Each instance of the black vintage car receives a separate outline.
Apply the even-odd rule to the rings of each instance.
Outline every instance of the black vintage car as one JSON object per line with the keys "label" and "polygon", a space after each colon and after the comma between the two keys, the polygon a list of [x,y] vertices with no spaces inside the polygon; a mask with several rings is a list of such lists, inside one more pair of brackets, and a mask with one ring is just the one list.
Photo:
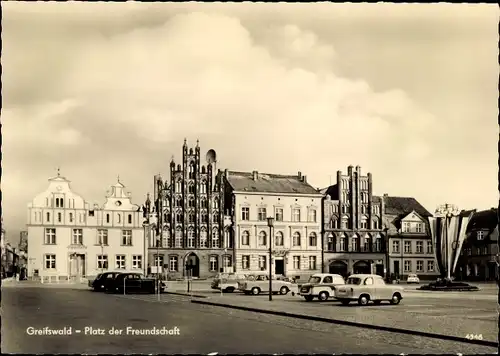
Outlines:
{"label": "black vintage car", "polygon": [[[118,273],[111,283],[108,284],[105,290],[109,293],[150,293],[152,294],[157,292],[157,280],[152,278],[145,278],[143,274],[139,273]],[[160,292],[163,292],[166,286],[163,282],[159,281],[160,285]]]}
{"label": "black vintage car", "polygon": [[121,272],[103,272],[105,273],[98,274],[94,280],[89,280],[88,284],[90,288],[91,288],[95,291],[105,291],[110,284],[111,282],[112,284],[115,277]]}

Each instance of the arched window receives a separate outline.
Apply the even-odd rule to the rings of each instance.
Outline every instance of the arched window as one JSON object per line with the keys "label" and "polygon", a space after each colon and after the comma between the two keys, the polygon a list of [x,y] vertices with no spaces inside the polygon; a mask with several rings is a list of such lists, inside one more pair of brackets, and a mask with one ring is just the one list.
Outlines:
{"label": "arched window", "polygon": [[361,229],[367,229],[368,227],[368,223],[367,218],[363,216],[361,219]]}
{"label": "arched window", "polygon": [[378,219],[374,219],[373,222],[373,229],[379,229],[379,221]]}
{"label": "arched window", "polygon": [[217,213],[214,213],[213,216],[212,222],[216,224],[219,222],[219,218]]}
{"label": "arched window", "polygon": [[245,231],[242,232],[241,239],[241,244],[245,246],[249,246],[250,243],[249,238],[249,232],[245,230]]}
{"label": "arched window", "polygon": [[195,177],[195,170],[196,172],[195,168],[194,163],[191,163],[189,166],[189,179],[194,179]]}
{"label": "arched window", "polygon": [[205,248],[207,247],[207,232],[206,228],[202,228],[200,232],[200,247]]}
{"label": "arched window", "polygon": [[338,229],[338,221],[337,217],[332,217],[331,221],[330,222],[330,228],[334,229]]}
{"label": "arched window", "polygon": [[339,251],[345,252],[347,249],[347,238],[344,233],[340,238],[339,243]]}
{"label": "arched window", "polygon": [[195,238],[194,229],[190,228],[188,231],[187,242],[187,247],[190,248],[194,248],[195,246]]}
{"label": "arched window", "polygon": [[329,233],[327,237],[327,250],[330,251],[335,251],[335,242],[334,235],[331,233]]}
{"label": "arched window", "polygon": [[367,233],[364,237],[363,251],[368,252],[371,250],[370,247],[371,243],[371,239],[369,235]]}
{"label": "arched window", "polygon": [[206,198],[202,198],[201,201],[201,208],[203,209],[207,209],[208,207],[207,200]]}
{"label": "arched window", "polygon": [[162,238],[161,245],[163,247],[170,247],[169,244],[170,231],[168,229],[164,229],[162,234]]}
{"label": "arched window", "polygon": [[352,252],[356,252],[359,251],[359,239],[358,235],[354,234],[352,237],[351,244],[351,250]]}
{"label": "arched window", "polygon": [[180,197],[176,197],[176,207],[182,207],[183,205],[182,198]]}
{"label": "arched window", "polygon": [[219,231],[217,229],[213,229],[212,232],[212,247],[215,248],[219,248],[220,246]]}
{"label": "arched window", "polygon": [[175,183],[175,192],[180,193],[182,192],[182,185],[181,180],[177,180]]}
{"label": "arched window", "polygon": [[262,230],[259,234],[259,245],[262,246],[266,246],[267,244],[267,234],[263,231]]}
{"label": "arched window", "polygon": [[278,246],[284,246],[284,236],[282,232],[278,231],[276,234],[275,239],[275,245]]}
{"label": "arched window", "polygon": [[188,219],[189,223],[193,223],[191,224],[195,223],[195,216],[194,212],[190,212],[188,216]]}
{"label": "arched window", "polygon": [[314,247],[318,246],[317,245],[317,234],[315,232],[311,232],[309,235],[309,246]]}
{"label": "arched window", "polygon": [[188,187],[188,191],[190,194],[194,194],[195,192],[195,187],[194,183],[190,183]]}
{"label": "arched window", "polygon": [[206,194],[207,192],[207,183],[204,179],[202,182],[201,180],[200,187],[200,193],[202,194]]}
{"label": "arched window", "polygon": [[215,209],[219,209],[219,200],[220,199],[216,198],[215,197],[214,202],[213,208]]}
{"label": "arched window", "polygon": [[294,246],[301,246],[301,236],[299,232],[294,232],[292,238],[293,239],[292,244]]}
{"label": "arched window", "polygon": [[347,217],[343,217],[342,220],[342,224],[341,228],[343,229],[347,229],[348,227],[348,221]]}
{"label": "arched window", "polygon": [[183,217],[182,210],[181,212],[180,210],[176,212],[176,221],[177,223],[181,223],[183,221]]}
{"label": "arched window", "polygon": [[192,208],[196,207],[195,206],[195,201],[194,197],[190,197],[189,199],[188,206]]}
{"label": "arched window", "polygon": [[378,233],[375,240],[375,248],[377,252],[382,252],[382,239],[380,235]]}

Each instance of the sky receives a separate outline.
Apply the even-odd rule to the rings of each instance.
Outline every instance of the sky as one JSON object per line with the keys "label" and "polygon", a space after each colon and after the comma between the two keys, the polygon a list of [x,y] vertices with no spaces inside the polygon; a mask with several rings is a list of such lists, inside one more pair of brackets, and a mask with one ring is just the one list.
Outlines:
{"label": "sky", "polygon": [[202,151],[216,150],[219,169],[285,174],[303,173],[313,187],[322,188],[334,183],[337,170],[346,171],[348,165],[360,165],[363,173],[372,172],[374,194],[414,197],[432,213],[439,204],[451,203],[465,209],[488,209],[498,205],[498,8],[493,4],[331,4],[244,3],[234,4],[164,3],[3,2],[2,101],[2,211],[8,240],[15,243],[26,224],[27,204],[48,186],[47,179],[56,175],[57,166],[71,182],[72,188],[90,203],[104,204],[106,192],[119,176],[139,205],[153,186],[153,176],[159,173],[167,179],[171,157],[180,162],[184,137],[192,147],[199,138]]}

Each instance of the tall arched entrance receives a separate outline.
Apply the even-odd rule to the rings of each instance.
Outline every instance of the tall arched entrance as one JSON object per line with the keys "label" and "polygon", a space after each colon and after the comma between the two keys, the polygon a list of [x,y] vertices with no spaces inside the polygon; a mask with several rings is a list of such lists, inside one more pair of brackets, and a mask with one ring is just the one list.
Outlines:
{"label": "tall arched entrance", "polygon": [[334,274],[338,274],[346,278],[348,273],[348,267],[346,263],[342,261],[337,261],[332,261],[329,265],[329,273]]}
{"label": "tall arched entrance", "polygon": [[353,266],[353,273],[356,274],[371,274],[371,268],[370,263],[369,263],[366,261],[357,261]]}
{"label": "tall arched entrance", "polygon": [[193,251],[186,256],[185,261],[185,272],[186,276],[195,277],[199,277],[200,275],[200,262],[198,257]]}

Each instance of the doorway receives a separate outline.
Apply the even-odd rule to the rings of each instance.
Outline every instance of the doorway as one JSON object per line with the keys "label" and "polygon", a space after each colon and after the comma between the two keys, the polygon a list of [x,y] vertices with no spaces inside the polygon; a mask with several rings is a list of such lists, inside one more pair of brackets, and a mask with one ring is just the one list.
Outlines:
{"label": "doorway", "polygon": [[275,275],[283,275],[285,274],[284,261],[283,259],[276,259],[274,260],[275,266]]}
{"label": "doorway", "polygon": [[332,274],[337,274],[342,276],[345,278],[347,278],[348,272],[348,268],[347,264],[341,261],[334,261],[330,263],[329,268],[329,273]]}
{"label": "doorway", "polygon": [[393,271],[394,275],[399,276],[400,274],[400,261],[394,261],[394,269]]}
{"label": "doorway", "polygon": [[371,274],[371,267],[369,263],[365,261],[359,261],[355,263],[353,267],[353,274]]}
{"label": "doorway", "polygon": [[73,253],[75,254],[70,255],[70,277],[71,277],[78,280],[79,279],[83,277],[86,277],[86,263],[85,254],[79,254]]}
{"label": "doorway", "polygon": [[197,278],[201,277],[200,276],[200,271],[199,260],[198,256],[194,253],[191,253],[187,256],[186,261],[186,275]]}

